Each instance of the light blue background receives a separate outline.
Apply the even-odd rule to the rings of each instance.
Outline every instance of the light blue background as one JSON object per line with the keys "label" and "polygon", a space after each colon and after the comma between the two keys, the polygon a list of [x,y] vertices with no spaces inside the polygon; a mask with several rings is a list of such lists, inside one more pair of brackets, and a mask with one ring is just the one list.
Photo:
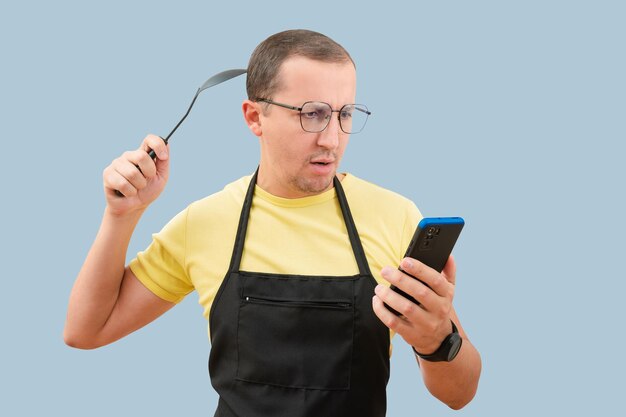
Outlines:
{"label": "light blue background", "polygon": [[[161,319],[116,344],[94,351],[73,350],[63,344],[62,331],[69,292],[99,226],[104,204],[101,173],[111,160],[126,150],[136,148],[146,133],[166,134],[182,115],[199,84],[220,70],[245,66],[253,48],[270,34],[289,28],[308,28],[328,34],[349,49],[358,66],[358,98],[374,111],[365,131],[351,140],[342,168],[412,198],[426,216],[462,215],[468,223],[455,251],[458,267],[456,306],[464,325],[483,357],[483,373],[477,397],[457,414],[427,394],[407,343],[396,337],[389,388],[389,416],[617,415],[623,397],[624,295],[624,149],[626,8],[618,1],[541,1],[234,2],[227,6],[178,2],[23,2],[0,6],[0,117],[2,121],[2,280],[1,415],[212,415],[217,400],[206,373],[208,346],[206,327],[195,293]],[[188,120],[173,137],[171,179],[161,198],[146,213],[133,236],[128,259],[148,245],[153,234],[190,202],[221,189],[224,184],[252,171],[258,160],[258,145],[241,120],[240,105],[245,93],[243,77],[203,93]]]}

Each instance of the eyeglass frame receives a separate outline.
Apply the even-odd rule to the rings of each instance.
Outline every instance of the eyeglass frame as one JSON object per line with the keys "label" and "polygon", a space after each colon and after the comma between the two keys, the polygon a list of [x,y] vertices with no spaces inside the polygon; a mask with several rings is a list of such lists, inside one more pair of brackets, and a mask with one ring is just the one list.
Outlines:
{"label": "eyeglass frame", "polygon": [[[358,134],[363,130],[370,115],[372,114],[366,106],[362,104],[352,103],[345,104],[338,110],[334,110],[330,104],[322,101],[308,101],[303,103],[301,107],[293,106],[286,104],[273,101],[273,100],[261,98],[257,98],[255,101],[274,105],[299,112],[300,123],[303,130],[308,133],[319,133],[325,130],[329,126],[331,118],[328,119],[326,125],[321,130],[313,132],[304,128],[302,121],[302,110],[307,103],[319,103],[326,104],[331,109],[331,113],[340,113],[347,106],[355,106],[354,109],[362,112],[367,115],[365,122],[358,132],[346,132],[343,128],[341,121],[340,114],[337,117],[341,131],[347,134]],[[365,110],[362,109],[356,106],[361,106],[365,107]]]}

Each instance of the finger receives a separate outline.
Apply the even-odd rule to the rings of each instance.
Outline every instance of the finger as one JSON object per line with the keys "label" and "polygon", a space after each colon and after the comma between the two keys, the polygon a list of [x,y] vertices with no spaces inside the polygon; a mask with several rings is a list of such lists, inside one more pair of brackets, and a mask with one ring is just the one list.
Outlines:
{"label": "finger", "polygon": [[115,193],[118,191],[125,197],[131,197],[137,195],[137,190],[127,179],[114,169],[112,165],[105,169],[103,176],[104,187],[107,194],[110,195],[120,196]]}
{"label": "finger", "polygon": [[121,176],[127,180],[132,186],[138,190],[145,188],[147,184],[147,180],[144,175],[139,169],[133,161],[125,153],[123,157],[116,160],[113,165],[114,170]]}
{"label": "finger", "polygon": [[141,149],[148,153],[153,149],[158,159],[165,160],[167,159],[169,154],[168,149],[164,141],[160,136],[149,134],[144,139],[141,146]]}
{"label": "finger", "polygon": [[372,306],[375,313],[380,320],[390,329],[399,334],[403,334],[411,327],[409,323],[404,318],[397,316],[389,311],[384,305],[382,300],[375,294],[372,300]]}
{"label": "finger", "polygon": [[423,263],[412,258],[407,258],[402,259],[401,266],[402,271],[417,278],[439,295],[444,297],[449,295],[450,285],[444,277],[435,270],[429,267]]}
{"label": "finger", "polygon": [[453,256],[451,254],[442,272],[442,274],[447,281],[452,284],[455,285],[456,279],[456,263]]}
{"label": "finger", "polygon": [[[417,300],[421,305],[421,310],[433,311],[437,311],[440,307],[443,301],[443,298],[426,285],[413,277],[397,269],[386,267],[381,270],[382,277]],[[390,292],[395,293],[393,290],[389,289]],[[416,304],[409,300],[408,300],[411,304]],[[399,294],[397,294],[403,298],[406,298]],[[402,313],[399,309],[395,310]],[[388,303],[390,305],[395,309],[395,307]]]}
{"label": "finger", "polygon": [[145,151],[140,149],[141,150],[137,150],[124,153],[123,157],[129,161],[135,166],[139,168],[140,172],[146,179],[154,177],[157,173],[157,169],[155,163]]}
{"label": "finger", "polygon": [[375,287],[375,294],[386,304],[401,314],[411,322],[416,322],[425,318],[425,310],[417,304],[400,294],[385,285],[380,284]]}

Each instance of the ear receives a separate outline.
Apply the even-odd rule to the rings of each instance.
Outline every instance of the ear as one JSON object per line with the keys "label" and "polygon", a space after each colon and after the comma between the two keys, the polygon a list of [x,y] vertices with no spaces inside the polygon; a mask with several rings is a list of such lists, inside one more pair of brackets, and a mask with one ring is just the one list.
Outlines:
{"label": "ear", "polygon": [[261,109],[259,104],[250,100],[245,100],[242,105],[242,109],[244,118],[246,123],[253,134],[259,137],[262,136],[261,120],[260,119],[261,113]]}

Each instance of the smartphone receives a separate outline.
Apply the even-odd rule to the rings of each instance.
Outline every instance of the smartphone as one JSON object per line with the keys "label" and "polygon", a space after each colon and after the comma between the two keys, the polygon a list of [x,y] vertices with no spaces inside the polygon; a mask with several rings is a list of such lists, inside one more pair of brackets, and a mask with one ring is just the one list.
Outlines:
{"label": "smartphone", "polygon": [[[404,256],[414,258],[441,273],[449,257],[465,223],[463,218],[459,217],[440,217],[438,218],[424,218],[420,221]],[[393,285],[390,288],[406,298],[419,305],[419,302],[412,297]],[[385,304],[385,307],[398,316],[402,314]]]}

